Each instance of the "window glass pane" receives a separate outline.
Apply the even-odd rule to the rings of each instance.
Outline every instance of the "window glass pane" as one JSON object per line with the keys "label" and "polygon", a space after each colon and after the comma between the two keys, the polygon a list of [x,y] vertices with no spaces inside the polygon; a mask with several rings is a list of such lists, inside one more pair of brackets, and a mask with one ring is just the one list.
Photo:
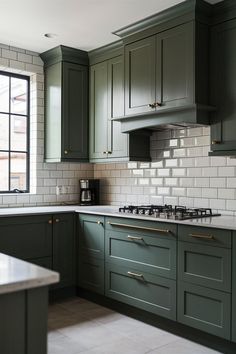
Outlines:
{"label": "window glass pane", "polygon": [[18,189],[25,190],[26,188],[26,165],[27,167],[26,158],[26,154],[22,153],[12,153],[10,154],[11,162],[11,166],[10,185],[10,189],[12,190],[16,188]]}
{"label": "window glass pane", "polygon": [[23,79],[15,78],[11,77],[11,113],[23,114],[27,114],[27,81]]}
{"label": "window glass pane", "polygon": [[0,150],[8,150],[9,148],[9,116],[6,114],[0,114]]}
{"label": "window glass pane", "polygon": [[0,75],[0,112],[9,112],[9,77],[8,77],[4,75]]}
{"label": "window glass pane", "polygon": [[11,150],[24,151],[26,151],[27,131],[27,119],[26,117],[16,116],[11,116]]}
{"label": "window glass pane", "polygon": [[8,175],[9,167],[9,154],[4,152],[0,152],[0,191],[8,191],[9,188],[8,183],[9,173]]}

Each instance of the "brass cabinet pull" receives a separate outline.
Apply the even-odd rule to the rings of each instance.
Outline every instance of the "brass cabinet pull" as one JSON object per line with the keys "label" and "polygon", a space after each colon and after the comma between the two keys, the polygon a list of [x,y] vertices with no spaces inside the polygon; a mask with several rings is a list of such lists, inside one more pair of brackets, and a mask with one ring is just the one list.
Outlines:
{"label": "brass cabinet pull", "polygon": [[101,221],[97,221],[98,226],[99,225],[103,225],[103,224]]}
{"label": "brass cabinet pull", "polygon": [[56,224],[57,223],[60,222],[60,219],[56,218],[58,219],[55,219]]}
{"label": "brass cabinet pull", "polygon": [[196,238],[200,238],[205,239],[214,240],[214,236],[212,235],[208,235],[194,234],[189,234],[189,236]]}
{"label": "brass cabinet pull", "polygon": [[64,154],[68,154],[68,151],[66,150],[65,149]]}
{"label": "brass cabinet pull", "polygon": [[211,144],[214,145],[221,144],[221,141],[217,140],[212,140]]}
{"label": "brass cabinet pull", "polygon": [[112,154],[112,151],[107,151],[107,154]]}
{"label": "brass cabinet pull", "polygon": [[159,102],[157,102],[155,103],[156,107],[161,107],[163,105]]}
{"label": "brass cabinet pull", "polygon": [[143,238],[141,237],[134,236],[128,235],[127,238],[132,241],[143,241]]}
{"label": "brass cabinet pull", "polygon": [[107,154],[107,151],[103,151],[103,154]]}
{"label": "brass cabinet pull", "polygon": [[52,224],[52,220],[50,220],[52,219],[48,220],[48,224]]}
{"label": "brass cabinet pull", "polygon": [[128,270],[127,274],[134,277],[143,278],[143,274],[136,273],[129,271]]}
{"label": "brass cabinet pull", "polygon": [[112,226],[123,227],[124,227],[128,228],[144,230],[148,231],[152,231],[166,233],[170,233],[170,230],[166,229],[162,229],[146,227],[131,225],[127,224],[115,223],[108,222],[106,223]]}

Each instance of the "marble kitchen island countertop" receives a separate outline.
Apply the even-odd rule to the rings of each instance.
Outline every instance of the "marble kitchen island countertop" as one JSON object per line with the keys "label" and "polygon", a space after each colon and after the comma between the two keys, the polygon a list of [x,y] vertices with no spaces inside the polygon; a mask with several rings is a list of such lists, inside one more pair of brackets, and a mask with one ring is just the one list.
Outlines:
{"label": "marble kitchen island countertop", "polygon": [[47,286],[51,284],[59,282],[59,274],[53,271],[47,270],[43,268],[7,255],[0,253],[0,294],[12,293],[13,292],[40,287]]}
{"label": "marble kitchen island countertop", "polygon": [[73,212],[89,214],[94,215],[111,216],[115,217],[130,218],[140,220],[163,222],[172,223],[183,225],[202,226],[200,227],[218,228],[232,230],[236,230],[236,217],[232,216],[226,216],[226,215],[203,218],[187,220],[177,220],[158,218],[142,215],[137,215],[121,213],[118,212],[119,207],[117,206],[104,205],[90,206],[68,205],[62,206],[51,206],[29,207],[7,208],[0,208],[0,218],[3,217],[30,215],[45,214],[51,214]]}

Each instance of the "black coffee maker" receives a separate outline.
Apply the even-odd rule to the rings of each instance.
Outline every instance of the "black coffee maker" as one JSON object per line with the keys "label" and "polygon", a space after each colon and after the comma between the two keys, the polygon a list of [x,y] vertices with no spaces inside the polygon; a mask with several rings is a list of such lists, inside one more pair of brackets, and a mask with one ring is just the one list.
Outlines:
{"label": "black coffee maker", "polygon": [[80,187],[80,205],[98,205],[99,203],[99,180],[97,179],[83,179],[79,181]]}

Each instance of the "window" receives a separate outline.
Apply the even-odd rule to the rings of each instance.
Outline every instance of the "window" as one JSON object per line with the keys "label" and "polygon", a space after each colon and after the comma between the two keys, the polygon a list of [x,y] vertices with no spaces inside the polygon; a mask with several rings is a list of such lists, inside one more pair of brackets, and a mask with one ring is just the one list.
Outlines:
{"label": "window", "polygon": [[23,192],[29,192],[29,77],[0,71],[0,193]]}

